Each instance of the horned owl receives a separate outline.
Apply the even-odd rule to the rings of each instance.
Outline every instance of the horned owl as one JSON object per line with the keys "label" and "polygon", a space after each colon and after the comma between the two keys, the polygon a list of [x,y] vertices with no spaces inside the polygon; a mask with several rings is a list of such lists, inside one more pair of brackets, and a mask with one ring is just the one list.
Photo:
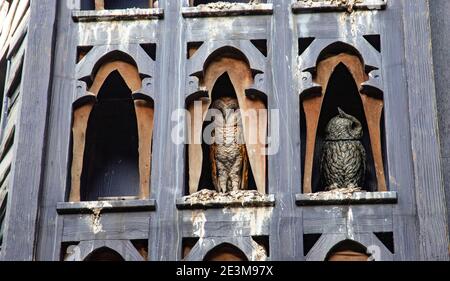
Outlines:
{"label": "horned owl", "polygon": [[361,141],[363,134],[363,129],[361,123],[354,117],[347,114],[338,107],[339,114],[335,117],[331,119],[327,125],[325,133],[325,138],[321,158],[321,179],[326,190],[331,190],[340,188],[361,187],[364,181],[366,160],[366,153]]}
{"label": "horned owl", "polygon": [[210,147],[210,159],[212,166],[212,178],[214,186],[217,192],[226,192],[247,189],[248,169],[248,159],[245,145],[243,141],[243,132],[238,100],[234,98],[227,97],[223,97],[218,99],[213,103],[212,108],[217,110],[222,114],[214,115],[214,128],[212,132],[213,141]]}

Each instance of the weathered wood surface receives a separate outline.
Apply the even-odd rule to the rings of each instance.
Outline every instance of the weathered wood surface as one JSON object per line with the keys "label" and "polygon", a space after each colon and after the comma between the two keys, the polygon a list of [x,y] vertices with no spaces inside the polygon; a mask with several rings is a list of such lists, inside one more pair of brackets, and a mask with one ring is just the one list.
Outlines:
{"label": "weathered wood surface", "polygon": [[315,194],[296,194],[296,200],[297,204],[301,206],[313,206],[336,205],[359,204],[394,204],[398,202],[398,197],[396,192],[356,192],[348,196],[341,194],[335,194],[331,195],[321,194],[323,195]]}
{"label": "weathered wood surface", "polygon": [[82,241],[77,245],[73,245],[69,246],[67,253],[65,253],[64,261],[83,261],[90,257],[89,255],[99,249],[104,248],[111,249],[120,254],[123,259],[127,261],[142,261],[146,260],[137,250],[130,241],[124,240],[91,240],[87,241]]}
{"label": "weathered wood surface", "polygon": [[[214,244],[220,234],[249,236],[256,233],[269,236],[270,256],[273,260],[323,259],[330,248],[343,239],[354,239],[368,246],[379,246],[384,260],[448,259],[448,244],[440,170],[433,82],[428,14],[425,0],[389,1],[385,10],[371,11],[316,13],[292,13],[292,0],[267,1],[273,4],[273,15],[236,16],[213,18],[182,18],[182,12],[188,1],[160,1],[160,8],[164,10],[164,18],[139,21],[73,22],[71,10],[65,5],[58,5],[55,55],[51,56],[51,33],[56,1],[31,1],[31,31],[28,46],[47,46],[46,51],[30,50],[43,55],[24,60],[24,94],[29,100],[22,106],[20,126],[17,131],[19,159],[23,160],[13,175],[12,206],[26,206],[10,208],[10,222],[24,222],[10,225],[8,233],[28,233],[25,237],[8,235],[3,253],[9,259],[60,260],[61,241],[76,239],[90,241],[94,239],[126,240],[135,237],[149,240],[149,256],[151,260],[181,260],[182,238],[200,237],[192,220],[192,213],[204,211],[207,221],[203,229]],[[280,145],[276,153],[268,157],[268,194],[274,194],[277,201],[270,214],[255,232],[251,225],[254,221],[245,214],[248,208],[242,208],[235,217],[225,209],[191,210],[177,210],[176,202],[184,193],[186,185],[185,168],[185,145],[171,142],[172,129],[178,117],[171,114],[177,109],[185,108],[185,98],[188,93],[187,42],[203,42],[207,44],[221,40],[233,45],[244,46],[241,42],[256,39],[267,40],[268,50],[267,63],[262,64],[268,90],[268,109],[279,109],[280,126],[269,125],[269,136],[276,136]],[[390,205],[326,206],[304,207],[296,206],[295,194],[301,193],[302,169],[299,87],[301,77],[299,72],[305,62],[298,59],[298,38],[310,37],[343,40],[359,48],[364,44],[369,45],[362,36],[369,34],[381,34],[381,72],[384,93],[387,181],[389,190],[398,193],[398,203]],[[144,44],[157,43],[153,80],[155,117],[151,174],[152,198],[158,203],[157,211],[133,213],[103,213],[101,219],[104,232],[93,233],[91,214],[57,214],[57,203],[66,201],[69,192],[71,135],[71,110],[76,82],[76,46],[104,46],[105,53],[118,46]],[[323,237],[305,258],[303,251],[303,233],[324,232]],[[393,232],[396,252],[392,255],[371,232]],[[42,98],[52,79],[52,89],[49,113],[45,113],[49,100]],[[37,202],[39,206],[38,231],[34,242]],[[36,163],[43,163],[44,175],[36,171]],[[352,225],[347,223],[351,209],[354,216]],[[37,15],[44,25],[34,26]],[[370,64],[372,57],[365,52],[366,63]],[[52,74],[49,70],[52,57],[55,62]],[[203,251],[199,251],[195,259],[203,258]],[[349,235],[348,226],[352,227],[354,236]],[[47,116],[49,131],[44,131]],[[41,195],[36,193],[42,182]],[[41,152],[45,144],[45,160]],[[35,14],[33,8],[41,12]]]}
{"label": "weathered wood surface", "polygon": [[450,61],[449,49],[450,43],[450,36],[442,36],[445,34],[450,34],[450,21],[448,20],[450,11],[450,1],[442,0],[429,1],[432,32],[432,37],[434,74],[436,86],[437,105],[439,122],[440,142],[441,147],[442,167],[446,195],[448,223],[450,218],[450,97],[447,93],[450,88],[450,73],[449,69]]}
{"label": "weathered wood surface", "polygon": [[411,131],[411,143],[414,162],[413,163],[416,195],[417,215],[419,229],[420,245],[420,260],[449,260],[449,254],[448,249],[442,245],[448,245],[448,235],[444,188],[441,166],[437,116],[436,93],[432,61],[431,36],[428,1],[407,1],[403,0],[404,9],[405,43],[405,58],[416,58],[405,60],[405,71],[408,77],[409,115]]}
{"label": "weathered wood surface", "polygon": [[102,201],[80,202],[61,202],[57,204],[57,208],[58,214],[77,214],[92,213],[94,209],[103,212],[125,212],[148,211],[152,211],[156,209],[156,200],[140,200],[130,200],[108,201]]}
{"label": "weathered wood surface", "polygon": [[[356,2],[353,6],[347,6],[346,3],[340,3],[328,1],[321,1],[313,0],[303,1],[299,0],[292,4],[292,11],[295,13],[302,13],[321,12],[340,11],[359,10],[381,10],[386,8],[388,0],[364,0],[360,3]],[[394,1],[396,0],[389,0]]]}
{"label": "weathered wood surface", "polygon": [[125,20],[141,20],[156,19],[160,19],[164,17],[164,10],[157,8],[153,8],[151,9],[136,9],[118,10],[82,11],[77,10],[72,12],[72,17],[74,21],[79,22],[93,22]]}
{"label": "weathered wood surface", "polygon": [[56,1],[48,0],[43,1],[32,1],[30,8],[30,19],[26,51],[26,63],[24,63],[22,84],[21,89],[22,100],[20,113],[16,130],[16,137],[15,158],[11,173],[11,188],[8,203],[7,220],[3,259],[8,260],[30,260],[34,258],[35,250],[35,239],[38,208],[39,191],[42,186],[43,166],[47,124],[47,110],[49,102],[49,96],[52,83],[54,32],[56,13]]}
{"label": "weathered wood surface", "polygon": [[269,207],[261,208],[231,208],[207,210],[185,210],[180,215],[180,229],[183,236],[188,238],[195,237],[203,238],[201,237],[238,236],[243,236],[247,235],[254,236],[270,236],[270,223],[273,214],[274,208]]}
{"label": "weathered wood surface", "polygon": [[148,212],[129,212],[127,213],[101,213],[97,215],[93,213],[89,214],[77,214],[64,216],[63,221],[63,230],[61,239],[63,242],[68,241],[100,240],[117,239],[137,240],[141,239],[145,240],[148,239],[148,232],[150,220]]}
{"label": "weathered wood surface", "polygon": [[269,15],[273,13],[273,4],[262,4],[257,5],[237,4],[232,7],[228,9],[210,7],[206,6],[200,7],[182,7],[182,13],[183,17],[187,18],[210,17],[234,16],[253,15]]}
{"label": "weathered wood surface", "polygon": [[381,205],[379,206],[366,206],[314,207],[307,207],[303,209],[303,228],[305,234],[334,233],[343,233],[349,236],[359,233],[388,232],[393,232],[393,206],[389,205]]}

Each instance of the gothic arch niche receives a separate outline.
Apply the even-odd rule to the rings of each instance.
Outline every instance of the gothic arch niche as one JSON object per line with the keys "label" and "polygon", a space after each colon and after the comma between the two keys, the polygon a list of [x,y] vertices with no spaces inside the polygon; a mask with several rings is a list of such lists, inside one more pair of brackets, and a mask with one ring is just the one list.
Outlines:
{"label": "gothic arch niche", "polygon": [[200,88],[205,89],[200,95],[191,97],[186,102],[191,117],[188,121],[189,143],[187,149],[187,159],[188,191],[191,195],[202,189],[211,189],[212,168],[209,159],[208,147],[204,145],[203,132],[208,111],[216,99],[226,96],[236,98],[238,103],[242,121],[243,136],[248,157],[249,187],[256,189],[261,194],[266,194],[266,160],[265,145],[267,134],[267,107],[264,98],[246,95],[246,90],[252,86],[255,74],[250,67],[247,59],[243,53],[233,47],[224,47],[217,50],[206,59],[202,73],[193,74],[199,78]]}
{"label": "gothic arch niche", "polygon": [[125,261],[123,257],[117,252],[107,247],[102,247],[95,250],[84,259],[84,261]]}
{"label": "gothic arch niche", "polygon": [[249,261],[247,257],[244,252],[237,247],[231,244],[227,243],[223,243],[215,247],[206,254],[204,258],[204,261]]}
{"label": "gothic arch niche", "polygon": [[364,60],[358,51],[351,46],[341,42],[337,42],[330,45],[320,53],[315,68],[306,70],[311,73],[316,87],[302,93],[301,103],[302,103],[301,111],[303,166],[303,193],[323,191],[324,187],[320,178],[320,157],[322,150],[325,128],[330,120],[338,114],[338,107],[348,114],[352,115],[361,122],[363,129],[363,137],[361,141],[366,151],[366,170],[364,182],[362,188],[368,191],[387,191],[385,174],[384,157],[384,137],[383,97],[383,93],[379,89],[364,87],[364,83],[369,80],[368,74],[376,68],[364,64]]}
{"label": "gothic arch niche", "polygon": [[92,81],[89,85],[88,94],[78,100],[74,104],[72,131],[73,141],[70,202],[87,201],[128,196],[137,197],[144,199],[148,198],[150,192],[151,148],[153,129],[154,104],[151,99],[138,99],[137,92],[142,88],[142,79],[132,58],[122,52],[113,52],[100,60],[94,68]]}
{"label": "gothic arch niche", "polygon": [[345,240],[340,242],[331,248],[326,257],[324,261],[370,261],[371,257],[368,252],[367,248],[361,244],[356,242],[352,240]]}

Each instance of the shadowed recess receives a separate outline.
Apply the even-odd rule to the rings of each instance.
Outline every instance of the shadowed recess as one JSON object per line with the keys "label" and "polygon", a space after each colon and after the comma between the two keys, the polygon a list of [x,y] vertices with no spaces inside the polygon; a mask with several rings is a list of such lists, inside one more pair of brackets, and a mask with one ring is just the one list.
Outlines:
{"label": "shadowed recess", "polygon": [[100,90],[97,102],[94,106],[89,118],[86,136],[86,144],[83,162],[83,169],[81,179],[81,200],[96,200],[101,197],[134,196],[138,195],[139,184],[138,161],[138,134],[135,110],[130,90],[118,71],[113,71],[108,77]]}
{"label": "shadowed recess", "polygon": [[299,38],[298,41],[298,54],[299,56],[303,54],[309,47],[313,42],[316,39],[313,37],[307,37],[303,38]]}
{"label": "shadowed recess", "polygon": [[[208,189],[215,190],[214,187],[211,173],[211,169],[212,165],[210,157],[210,146],[203,141],[202,146],[203,156],[202,171],[199,183],[199,190],[207,188]],[[219,77],[214,86],[212,92],[212,100],[211,107],[215,100],[220,98],[225,97],[237,98],[233,85],[228,74],[229,73],[225,73]],[[249,164],[248,186],[248,190],[256,190],[256,183],[250,166]],[[212,122],[210,121],[205,121],[203,125],[202,132]]]}
{"label": "shadowed recess", "polygon": [[303,242],[304,256],[308,256],[307,255],[317,242],[320,238],[322,234],[318,233],[320,234],[304,234],[303,237]]}
{"label": "shadowed recess", "polygon": [[331,249],[327,255],[324,261],[368,261],[370,257],[367,253],[367,248],[359,243],[352,240],[345,240],[340,242],[333,247]]}
{"label": "shadowed recess", "polygon": [[320,176],[320,161],[325,135],[325,129],[329,121],[338,114],[338,107],[348,114],[352,115],[360,121],[363,127],[363,136],[362,143],[366,151],[366,171],[363,189],[369,191],[373,191],[377,190],[376,174],[372,156],[369,132],[360,95],[356,84],[350,72],[344,64],[340,63],[335,69],[330,78],[325,95],[321,111],[316,139],[316,145],[314,153],[313,171],[312,182],[313,192],[324,191],[324,185],[321,181]]}
{"label": "shadowed recess", "polygon": [[227,243],[223,243],[223,244],[217,246],[207,253],[207,254],[204,259],[204,261],[248,261],[248,259],[244,253],[237,247],[231,244]]}
{"label": "shadowed recess", "polygon": [[123,257],[117,252],[107,247],[104,247],[97,249],[86,257],[85,261],[125,261]]}

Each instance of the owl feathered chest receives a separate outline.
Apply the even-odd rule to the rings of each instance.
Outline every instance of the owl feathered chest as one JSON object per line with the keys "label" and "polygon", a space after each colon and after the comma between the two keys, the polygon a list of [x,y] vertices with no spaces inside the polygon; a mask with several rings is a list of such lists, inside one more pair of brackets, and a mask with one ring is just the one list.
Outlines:
{"label": "owl feathered chest", "polygon": [[339,115],[331,119],[326,128],[326,136],[323,145],[321,159],[321,179],[326,190],[330,190],[338,188],[357,187],[361,187],[364,182],[366,156],[365,149],[361,141],[363,133],[361,123],[354,117],[345,113],[339,108]]}
{"label": "owl feathered chest", "polygon": [[230,162],[237,158],[241,156],[241,150],[245,148],[245,146],[242,141],[242,128],[236,121],[231,123],[225,123],[220,126],[216,126],[213,131],[212,135],[214,139],[213,143],[216,153],[216,159],[221,161]]}
{"label": "owl feathered chest", "polygon": [[326,187],[334,185],[338,187],[347,187],[351,185],[357,186],[361,186],[364,176],[366,155],[364,147],[359,140],[338,140],[334,141],[325,141],[323,146],[321,163],[322,179]]}

